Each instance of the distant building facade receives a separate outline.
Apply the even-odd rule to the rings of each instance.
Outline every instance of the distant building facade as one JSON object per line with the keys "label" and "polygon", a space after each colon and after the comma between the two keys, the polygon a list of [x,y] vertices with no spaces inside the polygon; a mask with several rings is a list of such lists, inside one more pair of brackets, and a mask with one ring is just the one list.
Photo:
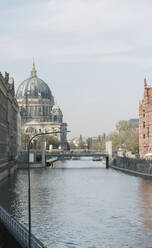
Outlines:
{"label": "distant building facade", "polygon": [[29,134],[27,135],[32,136],[35,134],[42,132],[62,132],[52,136],[56,136],[60,142],[62,149],[66,149],[67,145],[67,124],[63,122],[63,115],[60,108],[54,103],[54,98],[48,85],[41,79],[37,77],[37,72],[34,63],[33,65],[30,77],[23,81],[18,87],[16,95],[20,111],[21,117],[22,129],[22,133]]}
{"label": "distant building facade", "polygon": [[138,128],[139,128],[139,119],[129,119],[129,122],[133,124]]}
{"label": "distant building facade", "polygon": [[139,106],[139,149],[140,157],[143,158],[152,158],[152,87],[147,85],[147,82],[145,78],[144,81],[144,96]]}
{"label": "distant building facade", "polygon": [[9,74],[5,72],[5,76],[4,78],[0,72],[0,180],[1,180],[10,174],[14,169],[15,160],[17,155],[17,115],[19,110],[17,102],[14,96],[15,96],[14,87],[14,80],[12,79],[9,80]]}

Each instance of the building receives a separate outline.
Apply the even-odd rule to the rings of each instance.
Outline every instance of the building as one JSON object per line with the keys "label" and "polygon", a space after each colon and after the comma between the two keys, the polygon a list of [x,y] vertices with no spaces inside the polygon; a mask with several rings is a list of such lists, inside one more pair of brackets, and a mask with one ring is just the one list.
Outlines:
{"label": "building", "polygon": [[22,133],[25,133],[31,136],[38,133],[43,132],[62,132],[55,135],[59,140],[61,144],[62,149],[66,149],[67,143],[66,134],[67,136],[67,124],[63,122],[63,115],[60,108],[55,104],[53,95],[48,85],[41,79],[37,76],[37,72],[34,63],[33,65],[30,77],[24,80],[18,87],[16,95],[20,111],[21,117],[22,129]]}
{"label": "building", "polygon": [[5,78],[0,72],[0,180],[1,180],[9,175],[14,171],[15,165],[15,161],[17,154],[17,115],[19,110],[17,102],[14,96],[15,96],[14,87],[14,80],[12,79],[9,80],[9,74],[5,72]]}
{"label": "building", "polygon": [[129,122],[133,124],[138,128],[139,128],[139,119],[129,119]]}
{"label": "building", "polygon": [[19,157],[21,150],[21,136],[22,132],[21,127],[21,117],[20,112],[18,112],[17,117],[17,154]]}
{"label": "building", "polygon": [[140,157],[143,158],[152,158],[152,87],[147,85],[147,82],[145,78],[144,80],[144,96],[142,101],[139,105],[139,149]]}

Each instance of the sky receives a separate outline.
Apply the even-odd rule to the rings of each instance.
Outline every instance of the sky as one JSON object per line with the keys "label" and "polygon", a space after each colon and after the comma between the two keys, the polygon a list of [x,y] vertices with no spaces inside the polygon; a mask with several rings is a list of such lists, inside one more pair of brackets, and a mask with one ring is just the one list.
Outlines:
{"label": "sky", "polygon": [[48,84],[55,98],[55,100],[62,110],[64,118],[64,121],[68,123],[68,128],[71,132],[69,137],[75,137],[81,134],[86,137],[101,135],[105,132],[107,135],[115,129],[116,123],[120,120],[127,120],[131,118],[138,118],[138,113],[139,101],[143,98],[144,78],[146,77],[149,85],[152,81],[152,34],[151,30],[152,18],[151,12],[152,8],[152,0],[58,0],[6,0],[0,2],[0,70],[3,74],[5,71],[9,72],[10,76],[14,77],[16,89],[23,80],[29,77],[32,66],[33,58],[35,62],[38,76]]}

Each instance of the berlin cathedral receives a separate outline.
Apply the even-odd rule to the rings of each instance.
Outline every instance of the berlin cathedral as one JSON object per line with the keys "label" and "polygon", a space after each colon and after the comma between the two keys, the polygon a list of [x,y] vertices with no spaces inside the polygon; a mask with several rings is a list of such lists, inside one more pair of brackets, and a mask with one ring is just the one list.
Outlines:
{"label": "berlin cathedral", "polygon": [[16,93],[16,96],[20,111],[21,117],[22,132],[32,136],[37,133],[41,132],[45,133],[46,132],[61,132],[57,134],[54,134],[60,142],[62,149],[66,149],[67,143],[67,124],[63,122],[63,115],[61,109],[54,103],[54,98],[48,85],[41,79],[37,75],[37,73],[34,62],[32,68],[30,77],[24,80],[19,86]]}

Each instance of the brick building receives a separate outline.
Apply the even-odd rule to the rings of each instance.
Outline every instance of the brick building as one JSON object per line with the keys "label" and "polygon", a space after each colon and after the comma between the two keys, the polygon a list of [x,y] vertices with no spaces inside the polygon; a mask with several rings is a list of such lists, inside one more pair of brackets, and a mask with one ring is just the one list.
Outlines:
{"label": "brick building", "polygon": [[5,73],[5,77],[4,78],[0,72],[0,180],[1,180],[10,174],[14,169],[14,167],[15,163],[14,163],[17,153],[17,120],[18,106],[17,101],[14,96],[15,96],[14,87],[14,82],[13,80],[9,81],[9,77],[8,73]]}
{"label": "brick building", "polygon": [[144,96],[139,106],[139,149],[140,157],[143,158],[152,158],[152,87],[147,85],[147,82],[145,78],[144,81]]}

